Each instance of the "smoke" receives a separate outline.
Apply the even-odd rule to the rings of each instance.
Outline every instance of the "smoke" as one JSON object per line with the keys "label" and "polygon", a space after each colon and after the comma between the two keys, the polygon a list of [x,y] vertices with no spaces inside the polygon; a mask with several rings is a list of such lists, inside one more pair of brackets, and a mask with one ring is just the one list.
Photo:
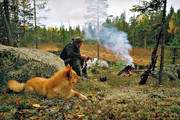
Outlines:
{"label": "smoke", "polygon": [[101,43],[105,46],[106,49],[110,50],[118,56],[120,55],[122,60],[123,60],[129,65],[133,64],[133,60],[129,53],[129,50],[132,49],[131,45],[130,45],[128,40],[127,39],[127,34],[125,32],[119,31],[113,26],[109,24],[103,24],[102,28],[100,32]]}
{"label": "smoke", "polygon": [[105,24],[104,21],[106,17],[107,19],[107,9],[108,7],[107,0],[85,0],[85,1],[87,5],[87,11],[85,16],[84,17],[86,20],[85,29],[84,27],[85,33],[85,39],[94,40],[98,41],[98,43],[104,46],[105,46],[105,48],[112,51],[115,55],[120,56],[123,61],[125,61],[125,63],[129,65],[133,65],[133,60],[131,56],[129,54],[129,50],[132,48],[127,38],[127,34],[125,32],[119,31],[113,26],[109,24]]}

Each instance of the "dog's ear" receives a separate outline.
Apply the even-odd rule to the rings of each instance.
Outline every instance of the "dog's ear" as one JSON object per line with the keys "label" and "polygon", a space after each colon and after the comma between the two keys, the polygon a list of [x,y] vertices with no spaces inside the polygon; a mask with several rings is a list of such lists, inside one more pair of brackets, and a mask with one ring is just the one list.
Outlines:
{"label": "dog's ear", "polygon": [[[68,80],[70,80],[72,77],[72,66],[71,68],[69,64],[68,63],[69,67],[67,73]],[[67,67],[68,67],[68,66],[67,65]]]}
{"label": "dog's ear", "polygon": [[65,67],[68,69],[71,67],[69,64]]}

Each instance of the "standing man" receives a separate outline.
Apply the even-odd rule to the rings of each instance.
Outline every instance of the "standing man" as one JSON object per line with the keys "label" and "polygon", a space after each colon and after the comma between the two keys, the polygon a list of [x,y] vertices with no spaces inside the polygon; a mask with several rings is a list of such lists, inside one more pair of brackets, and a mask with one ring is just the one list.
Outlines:
{"label": "standing man", "polygon": [[69,63],[71,67],[72,65],[73,70],[77,73],[77,75],[81,76],[83,80],[88,80],[84,77],[87,75],[86,66],[85,64],[85,67],[83,66],[85,61],[86,63],[89,59],[89,57],[80,54],[80,47],[81,47],[84,40],[85,39],[80,38],[82,37],[77,37],[72,39],[73,42],[70,43],[65,46],[60,55],[60,58],[63,59],[66,66],[67,66]]}

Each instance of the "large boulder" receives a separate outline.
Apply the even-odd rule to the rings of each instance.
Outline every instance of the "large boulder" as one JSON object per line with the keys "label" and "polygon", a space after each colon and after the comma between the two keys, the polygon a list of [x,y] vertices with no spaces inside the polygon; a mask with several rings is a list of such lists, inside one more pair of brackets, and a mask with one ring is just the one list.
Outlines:
{"label": "large boulder", "polygon": [[89,60],[88,60],[87,64],[87,68],[98,67],[106,69],[110,67],[109,66],[108,62],[102,59],[94,58]]}
{"label": "large boulder", "polygon": [[36,76],[48,78],[52,76],[53,74],[59,70],[63,69],[65,67],[64,64],[63,60],[62,60],[57,56],[51,53],[44,51],[35,49],[21,48],[17,48],[6,46],[0,45],[0,85],[4,84],[5,83],[9,80],[17,80],[21,82],[24,82],[29,79]]}
{"label": "large boulder", "polygon": [[[162,71],[163,74],[162,79],[165,80],[178,80],[178,77],[180,80],[178,70],[180,70],[180,65],[178,64],[175,65],[173,65],[165,66],[163,69],[163,73]],[[157,79],[159,78],[159,67],[156,67],[155,71],[152,71],[151,76]]]}
{"label": "large boulder", "polygon": [[93,59],[88,60],[87,65],[87,69],[91,71],[93,74],[97,74],[100,73],[101,70],[99,69],[108,69],[109,67],[109,66],[108,62],[102,59],[93,58]]}

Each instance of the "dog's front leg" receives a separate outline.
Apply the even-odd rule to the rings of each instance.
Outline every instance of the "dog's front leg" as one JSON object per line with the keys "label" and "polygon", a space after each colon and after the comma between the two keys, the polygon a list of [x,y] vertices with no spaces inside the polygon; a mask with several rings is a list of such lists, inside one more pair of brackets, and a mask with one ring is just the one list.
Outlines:
{"label": "dog's front leg", "polygon": [[72,90],[72,92],[83,100],[88,100],[88,98],[80,93],[76,91]]}
{"label": "dog's front leg", "polygon": [[83,100],[88,100],[88,98],[80,93],[76,91],[72,90],[71,89],[71,94],[66,98],[69,98],[75,95],[76,95],[82,99]]}

